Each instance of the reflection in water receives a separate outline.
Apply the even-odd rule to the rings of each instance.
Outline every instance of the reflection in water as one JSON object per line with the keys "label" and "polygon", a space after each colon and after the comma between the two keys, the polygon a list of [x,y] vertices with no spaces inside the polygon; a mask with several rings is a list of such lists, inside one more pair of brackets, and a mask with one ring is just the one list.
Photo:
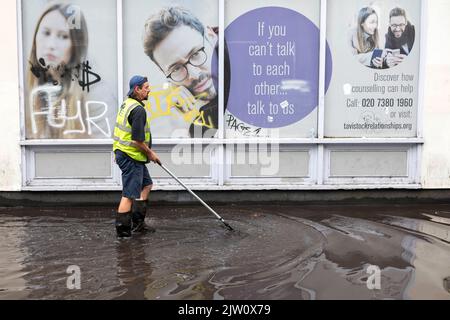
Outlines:
{"label": "reflection in water", "polygon": [[409,258],[411,263],[415,268],[414,280],[410,284],[407,292],[408,298],[415,299],[449,299],[450,292],[446,292],[444,280],[450,273],[450,255],[448,251],[450,227],[438,223],[416,219],[400,218],[390,217],[391,224],[410,230],[418,235],[423,234],[428,236],[422,239],[407,235],[404,239],[405,256]]}
{"label": "reflection in water", "polygon": [[24,235],[26,222],[25,220],[15,217],[7,217],[0,217],[0,241],[1,245],[0,254],[0,299],[23,299],[28,297],[28,289],[26,286],[26,282],[23,277],[25,273],[23,270],[25,256],[27,256],[26,247],[21,246],[20,239]]}
{"label": "reflection in water", "polygon": [[[314,205],[292,206],[273,206],[248,207],[240,206],[217,207],[218,212],[238,231],[228,232],[201,207],[158,207],[157,214],[149,213],[151,224],[158,229],[156,233],[136,235],[129,239],[118,240],[115,236],[113,210],[100,208],[40,209],[0,209],[0,276],[0,298],[63,299],[450,299],[450,293],[447,288],[450,275],[450,217],[449,206],[392,206],[372,205],[322,206]],[[79,265],[81,273],[81,290],[67,289],[67,266]],[[376,265],[380,271],[380,289],[370,290],[367,285],[370,276],[369,267]]]}
{"label": "reflection in water", "polygon": [[150,278],[152,271],[150,263],[146,261],[145,250],[145,241],[132,241],[136,239],[123,239],[115,241],[116,254],[117,260],[116,276],[120,283],[123,293],[119,295],[120,299],[145,299],[144,292],[146,287],[150,282]]}

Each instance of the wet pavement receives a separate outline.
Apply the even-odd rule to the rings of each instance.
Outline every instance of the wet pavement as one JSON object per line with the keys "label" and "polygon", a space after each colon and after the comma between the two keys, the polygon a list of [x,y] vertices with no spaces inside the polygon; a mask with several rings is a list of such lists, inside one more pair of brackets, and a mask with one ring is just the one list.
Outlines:
{"label": "wet pavement", "polygon": [[[0,208],[0,299],[244,299],[450,299],[450,205],[361,204],[355,205],[231,205],[213,207],[236,231],[230,232],[210,213],[201,206],[158,206],[149,208],[147,222],[158,230],[151,234],[135,234],[131,239],[117,240],[114,228],[114,208]],[[80,289],[69,289],[68,285],[76,283],[68,272],[69,266],[78,266],[80,271]]]}

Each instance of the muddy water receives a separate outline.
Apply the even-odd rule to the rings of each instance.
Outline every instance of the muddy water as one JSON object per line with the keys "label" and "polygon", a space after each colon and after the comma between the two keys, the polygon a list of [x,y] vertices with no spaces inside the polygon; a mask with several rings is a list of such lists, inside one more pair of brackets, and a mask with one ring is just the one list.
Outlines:
{"label": "muddy water", "polygon": [[[157,229],[156,233],[136,235],[126,240],[116,240],[114,226],[114,210],[110,208],[0,208],[0,299],[339,299],[450,299],[450,205],[372,205],[358,205],[320,206],[316,205],[214,206],[236,232],[229,232],[203,207],[154,207],[149,210],[147,222]],[[67,284],[77,283],[68,279],[67,267],[74,265],[80,268],[80,289],[68,289]],[[379,288],[376,281],[376,273],[371,265],[379,269]]]}

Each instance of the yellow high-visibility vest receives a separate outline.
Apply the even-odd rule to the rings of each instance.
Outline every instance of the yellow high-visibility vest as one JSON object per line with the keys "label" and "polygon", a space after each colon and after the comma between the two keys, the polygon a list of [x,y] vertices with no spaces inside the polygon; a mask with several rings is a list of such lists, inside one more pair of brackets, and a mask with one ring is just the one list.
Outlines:
{"label": "yellow high-visibility vest", "polygon": [[[140,103],[134,99],[128,97],[121,106],[117,114],[116,122],[114,130],[113,145],[113,151],[118,149],[125,153],[133,159],[138,161],[147,162],[147,155],[140,149],[132,144],[132,127],[128,121],[128,117],[133,109],[141,105]],[[151,137],[149,117],[147,115],[147,119],[145,129],[145,139],[144,143],[147,145],[149,144]]]}

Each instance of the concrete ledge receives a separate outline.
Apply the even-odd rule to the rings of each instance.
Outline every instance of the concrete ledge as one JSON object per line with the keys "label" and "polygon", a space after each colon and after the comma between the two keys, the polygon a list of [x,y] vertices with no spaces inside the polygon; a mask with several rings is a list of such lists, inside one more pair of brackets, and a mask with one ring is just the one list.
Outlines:
{"label": "concrete ledge", "polygon": [[[278,191],[274,190],[266,191],[199,191],[195,193],[208,203],[224,204],[231,203],[281,203],[285,202],[314,203],[320,204],[329,203],[338,203],[385,202],[405,203],[418,202],[450,203],[450,189],[426,190],[378,189],[380,190],[352,190]],[[45,191],[39,192],[23,191],[21,192],[0,192],[0,207],[11,207],[20,206],[25,207],[48,206],[116,206],[120,200],[121,195],[119,191],[69,191],[54,192]],[[197,204],[197,200],[185,191],[151,191],[150,200],[155,204]]]}

